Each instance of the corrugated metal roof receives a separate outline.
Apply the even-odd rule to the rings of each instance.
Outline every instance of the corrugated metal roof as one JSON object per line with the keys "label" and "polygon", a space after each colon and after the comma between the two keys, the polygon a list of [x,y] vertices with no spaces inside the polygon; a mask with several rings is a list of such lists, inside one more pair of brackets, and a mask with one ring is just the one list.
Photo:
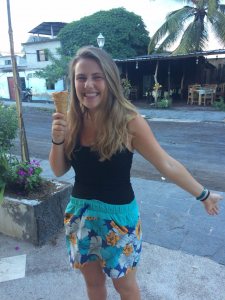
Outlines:
{"label": "corrugated metal roof", "polygon": [[67,23],[61,22],[43,22],[36,27],[30,31],[28,32],[30,33],[37,34],[50,35],[48,36],[54,35],[52,36],[57,36],[57,35],[62,28],[66,25],[67,25]]}
{"label": "corrugated metal roof", "polygon": [[196,52],[185,54],[174,55],[170,53],[163,53],[147,55],[139,56],[131,58],[118,59],[114,59],[115,62],[127,62],[138,61],[157,60],[181,59],[183,58],[194,57],[207,56],[214,55],[225,54],[225,49],[216,49],[218,50],[214,50],[206,51]]}

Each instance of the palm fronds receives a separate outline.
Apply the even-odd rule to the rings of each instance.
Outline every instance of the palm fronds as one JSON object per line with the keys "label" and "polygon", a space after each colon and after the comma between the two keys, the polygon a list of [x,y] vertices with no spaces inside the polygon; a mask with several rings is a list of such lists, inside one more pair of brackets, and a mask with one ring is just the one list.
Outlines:
{"label": "palm fronds", "polygon": [[[175,41],[182,31],[184,24],[188,18],[194,14],[193,8],[189,6],[186,6],[181,9],[172,12],[167,15],[166,21],[156,32],[153,36],[149,44],[148,51],[148,53],[152,53],[156,50],[156,46],[166,35],[167,37],[167,41],[163,44],[168,44],[168,45]],[[171,42],[170,40],[171,37]]]}
{"label": "palm fronds", "polygon": [[204,24],[203,22],[202,24],[200,20],[198,22],[194,21],[191,23],[189,25],[185,31],[182,37],[181,41],[179,45],[173,53],[174,54],[185,54],[189,52],[203,51],[205,45],[208,40],[208,37],[207,30],[205,30]]}
{"label": "palm fronds", "polygon": [[182,34],[181,40],[179,45],[173,54],[184,54],[190,52],[203,50],[208,40],[208,23],[209,23],[216,36],[223,46],[225,46],[225,4],[220,4],[220,0],[195,0],[189,1],[175,0],[173,1],[186,3],[191,5],[187,5],[182,8],[168,14],[164,23],[156,32],[153,36],[149,44],[148,51],[149,54],[156,52],[162,52],[173,45]]}

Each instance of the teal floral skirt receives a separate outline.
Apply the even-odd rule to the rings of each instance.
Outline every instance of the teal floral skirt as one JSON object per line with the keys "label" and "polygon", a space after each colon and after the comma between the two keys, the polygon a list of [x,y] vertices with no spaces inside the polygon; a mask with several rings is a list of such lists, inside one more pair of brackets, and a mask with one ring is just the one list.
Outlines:
{"label": "teal floral skirt", "polygon": [[119,278],[126,275],[129,271],[133,269],[137,266],[140,256],[142,245],[142,237],[141,226],[137,203],[135,199],[130,204],[116,205],[109,204],[96,200],[88,200],[75,198],[71,197],[66,209],[64,222],[66,234],[66,240],[70,263],[73,268],[81,268],[89,262],[99,260],[103,270],[110,278]]}

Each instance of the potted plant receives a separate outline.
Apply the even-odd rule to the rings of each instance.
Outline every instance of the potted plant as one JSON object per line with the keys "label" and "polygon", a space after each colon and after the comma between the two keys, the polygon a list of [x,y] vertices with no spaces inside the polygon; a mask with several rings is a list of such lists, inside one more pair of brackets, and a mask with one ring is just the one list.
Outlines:
{"label": "potted plant", "polygon": [[156,102],[156,108],[162,108],[160,109],[170,108],[172,105],[172,99],[168,97],[165,97],[161,99]]}
{"label": "potted plant", "polygon": [[156,104],[159,96],[159,91],[162,87],[162,85],[161,85],[157,82],[156,82],[153,87],[153,92],[152,92],[154,99],[155,104]]}
{"label": "potted plant", "polygon": [[[65,207],[69,199],[72,187],[69,183],[43,179],[41,176],[42,170],[40,162],[34,159],[30,161],[21,161],[15,156],[10,153],[10,149],[13,144],[13,140],[16,135],[17,127],[14,122],[14,117],[13,108],[7,107],[0,105],[0,141],[1,148],[0,157],[0,232],[7,235],[32,242],[38,246],[46,242],[63,227],[63,220]],[[10,113],[12,118],[3,118]],[[4,126],[1,125],[4,121]]]}
{"label": "potted plant", "polygon": [[121,84],[123,89],[124,97],[127,99],[129,99],[131,88],[132,87],[130,82],[127,78],[123,78],[122,80],[121,78]]}

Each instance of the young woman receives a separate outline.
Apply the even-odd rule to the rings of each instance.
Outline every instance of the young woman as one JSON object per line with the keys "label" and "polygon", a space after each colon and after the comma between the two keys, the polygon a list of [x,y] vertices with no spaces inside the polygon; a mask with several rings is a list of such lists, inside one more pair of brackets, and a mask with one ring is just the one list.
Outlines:
{"label": "young woman", "polygon": [[140,294],[136,279],[136,268],[141,254],[141,230],[139,214],[136,199],[130,181],[130,171],[132,162],[133,152],[137,151],[152,164],[165,176],[198,199],[210,215],[218,214],[218,202],[221,198],[219,194],[211,193],[195,180],[185,168],[162,149],[155,138],[148,124],[141,116],[130,102],[124,98],[120,82],[119,72],[112,58],[103,50],[90,46],[80,49],[71,64],[71,97],[70,106],[67,118],[61,113],[53,113],[52,136],[52,146],[49,158],[52,169],[56,176],[62,176],[73,166],[76,176],[71,198],[65,212],[65,224],[68,250],[71,264],[74,268],[79,268],[84,276],[86,283],[89,300],[106,300],[106,291],[105,282],[106,274],[111,277],[115,288],[123,300],[140,300]]}

